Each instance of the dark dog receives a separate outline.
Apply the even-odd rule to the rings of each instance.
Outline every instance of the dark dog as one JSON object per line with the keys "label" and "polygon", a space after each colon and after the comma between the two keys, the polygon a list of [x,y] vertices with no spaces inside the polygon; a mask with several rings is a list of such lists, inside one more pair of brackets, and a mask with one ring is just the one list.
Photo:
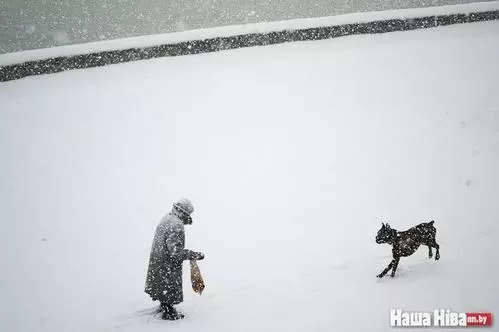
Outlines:
{"label": "dark dog", "polygon": [[391,277],[394,277],[400,258],[412,255],[422,244],[428,246],[429,250],[429,258],[433,257],[432,247],[436,249],[435,260],[439,260],[440,256],[439,250],[439,246],[436,241],[436,229],[434,226],[434,221],[427,223],[422,223],[407,230],[400,232],[395,229],[393,229],[387,224],[382,223],[382,227],[378,232],[376,238],[376,243],[380,244],[387,243],[392,245],[392,249],[393,259],[386,269],[381,272],[377,277],[382,278],[391,269]]}

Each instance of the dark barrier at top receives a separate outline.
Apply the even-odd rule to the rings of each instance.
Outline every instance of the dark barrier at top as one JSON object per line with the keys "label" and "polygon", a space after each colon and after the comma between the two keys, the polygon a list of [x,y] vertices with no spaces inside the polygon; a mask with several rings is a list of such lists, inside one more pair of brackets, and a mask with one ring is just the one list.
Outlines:
{"label": "dark barrier at top", "polygon": [[495,20],[499,20],[499,10],[485,12],[432,16],[404,19],[393,19],[363,23],[349,24],[333,26],[250,34],[222,37],[180,42],[172,44],[166,44],[142,48],[134,48],[99,52],[81,55],[64,56],[41,60],[32,61],[0,67],[0,82],[19,79],[30,76],[56,73],[69,70],[82,69],[140,60],[164,57],[196,54],[220,51],[246,47],[270,45],[291,42],[329,39],[343,36],[361,34],[372,34],[428,28],[456,24]]}

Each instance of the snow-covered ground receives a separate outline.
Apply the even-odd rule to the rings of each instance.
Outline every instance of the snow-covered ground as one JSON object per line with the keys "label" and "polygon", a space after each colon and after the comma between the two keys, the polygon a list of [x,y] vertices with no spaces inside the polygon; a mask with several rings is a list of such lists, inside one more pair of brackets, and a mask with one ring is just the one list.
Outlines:
{"label": "snow-covered ground", "polygon": [[[499,21],[426,30],[288,44],[192,56],[158,59],[24,79],[0,84],[0,252],[0,331],[100,332],[107,331],[388,331],[390,308],[431,311],[435,308],[499,313],[498,287],[499,211]],[[200,264],[207,286],[202,297],[192,293],[185,264],[185,301],[180,307],[189,317],[181,322],[150,321],[136,313],[155,307],[143,291],[149,251],[155,226],[176,199],[187,196],[195,203],[194,224],[187,228],[187,246],[207,254]],[[435,219],[442,260],[428,260],[426,247],[401,261],[396,278],[375,278],[390,261],[390,247],[376,244],[374,238],[382,220],[399,229]]]}

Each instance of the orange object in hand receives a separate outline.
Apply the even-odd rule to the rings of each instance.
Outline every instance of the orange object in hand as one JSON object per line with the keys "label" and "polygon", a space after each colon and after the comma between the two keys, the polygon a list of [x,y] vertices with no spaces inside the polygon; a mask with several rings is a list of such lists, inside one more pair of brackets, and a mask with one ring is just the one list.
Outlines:
{"label": "orange object in hand", "polygon": [[201,295],[205,288],[204,280],[203,279],[198,265],[196,261],[191,259],[190,263],[191,269],[191,280],[193,291]]}

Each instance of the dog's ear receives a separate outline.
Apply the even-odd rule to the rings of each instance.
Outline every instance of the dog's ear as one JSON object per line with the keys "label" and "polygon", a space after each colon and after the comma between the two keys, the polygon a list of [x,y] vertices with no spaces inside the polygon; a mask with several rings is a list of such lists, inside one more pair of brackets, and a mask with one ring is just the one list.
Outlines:
{"label": "dog's ear", "polygon": [[391,229],[390,225],[387,223],[386,222],[386,227],[389,229]]}

